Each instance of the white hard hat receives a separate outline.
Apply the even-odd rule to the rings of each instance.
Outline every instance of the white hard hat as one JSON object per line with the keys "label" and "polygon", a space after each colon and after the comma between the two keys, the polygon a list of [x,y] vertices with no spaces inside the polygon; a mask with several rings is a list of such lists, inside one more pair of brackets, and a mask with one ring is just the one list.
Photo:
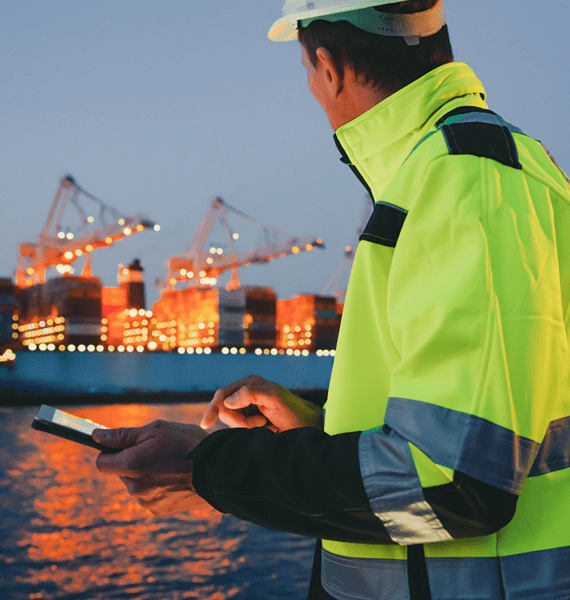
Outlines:
{"label": "white hard hat", "polygon": [[290,41],[298,38],[298,25],[306,26],[313,20],[320,19],[330,21],[346,21],[363,30],[382,35],[404,37],[410,46],[419,43],[419,38],[432,35],[441,29],[445,23],[443,0],[438,0],[432,8],[416,13],[388,13],[376,11],[373,7],[394,3],[394,0],[286,0],[283,9],[283,17],[277,20],[270,29],[268,36],[272,41]]}

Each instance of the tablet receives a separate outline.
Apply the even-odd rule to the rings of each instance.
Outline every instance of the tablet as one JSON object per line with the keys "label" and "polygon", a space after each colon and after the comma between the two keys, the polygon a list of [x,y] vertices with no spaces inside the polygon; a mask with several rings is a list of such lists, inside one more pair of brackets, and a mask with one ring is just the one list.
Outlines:
{"label": "tablet", "polygon": [[46,405],[42,405],[36,414],[31,425],[34,429],[42,431],[109,453],[115,453],[119,451],[114,449],[109,448],[98,443],[90,436],[94,429],[106,429],[106,427],[100,425],[90,420],[82,418]]}

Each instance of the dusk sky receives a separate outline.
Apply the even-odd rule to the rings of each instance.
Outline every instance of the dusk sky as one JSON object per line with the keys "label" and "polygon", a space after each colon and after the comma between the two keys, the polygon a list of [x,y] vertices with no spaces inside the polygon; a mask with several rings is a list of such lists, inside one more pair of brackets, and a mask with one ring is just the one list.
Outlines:
{"label": "dusk sky", "polygon": [[[327,249],[281,258],[266,265],[241,269],[241,283],[272,286],[281,298],[320,292],[342,259],[345,246],[353,242],[365,202],[365,191],[347,167],[340,162],[327,118],[308,90],[298,42],[276,43],[267,40],[268,29],[281,14],[282,0],[241,0],[232,2],[184,0],[0,0],[0,169],[1,233],[0,276],[14,276],[18,243],[31,240],[42,231],[62,175],[71,174],[82,188],[126,215],[142,214],[161,225],[161,232],[146,231],[93,254],[93,272],[106,285],[116,285],[117,264],[139,258],[144,266],[149,301],[159,298],[153,281],[165,275],[164,261],[186,249],[215,196],[255,218],[294,235],[322,236]],[[490,108],[546,145],[564,171],[570,172],[569,44],[570,1],[544,3],[486,0],[447,0],[446,11],[456,60],[470,64],[486,87]],[[69,212],[70,227],[78,220]]]}

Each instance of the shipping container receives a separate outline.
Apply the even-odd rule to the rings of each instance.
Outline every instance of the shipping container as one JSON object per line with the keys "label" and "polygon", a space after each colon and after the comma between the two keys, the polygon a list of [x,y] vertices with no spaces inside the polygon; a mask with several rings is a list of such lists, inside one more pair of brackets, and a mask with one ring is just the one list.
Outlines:
{"label": "shipping container", "polygon": [[10,278],[0,278],[0,351],[4,346],[13,345],[18,336],[17,331],[17,324],[19,304],[17,300],[17,289]]}
{"label": "shipping container", "polygon": [[219,327],[218,342],[219,347],[234,347],[239,348],[244,347],[244,321],[246,302],[246,295],[244,289],[231,290],[219,289],[218,292]]}
{"label": "shipping container", "polygon": [[337,340],[340,321],[340,317],[337,313],[335,297],[312,295],[302,295],[289,299],[277,300],[277,311],[278,347],[285,349],[316,351],[335,349]]}
{"label": "shipping container", "polygon": [[112,350],[118,348],[134,350],[148,349],[148,344],[151,340],[150,333],[152,312],[145,310],[146,304],[144,286],[143,268],[139,260],[135,259],[129,266],[118,265],[118,278],[119,288],[106,287],[102,289],[102,343]]}
{"label": "shipping container", "polygon": [[242,288],[245,292],[244,338],[244,346],[249,349],[262,348],[274,348],[276,345],[276,305],[277,301],[275,292],[270,288],[246,286]]}
{"label": "shipping container", "polygon": [[135,259],[130,265],[126,266],[119,264],[118,279],[120,287],[126,293],[126,307],[130,308],[134,308],[138,310],[142,309],[146,310],[146,304],[144,278],[144,270],[139,259]]}
{"label": "shipping container", "polygon": [[66,276],[50,279],[44,283],[22,289],[22,309],[18,323],[21,342],[24,347],[33,347],[41,345],[58,347],[71,345],[80,346],[99,346],[101,342],[102,290],[99,278]]}
{"label": "shipping container", "polygon": [[190,349],[208,348],[217,349],[227,347],[246,348],[250,349],[275,347],[276,338],[275,313],[276,299],[275,293],[269,288],[260,288],[251,286],[232,290],[217,288],[204,289],[191,287],[178,290],[165,290],[159,301],[154,304],[153,311],[156,324],[152,335],[163,350],[175,348]]}

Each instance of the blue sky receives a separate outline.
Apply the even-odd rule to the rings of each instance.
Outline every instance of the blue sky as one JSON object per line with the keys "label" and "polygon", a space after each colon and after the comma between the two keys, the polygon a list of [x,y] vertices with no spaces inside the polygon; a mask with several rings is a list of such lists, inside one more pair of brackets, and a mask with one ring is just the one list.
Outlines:
{"label": "blue sky", "polygon": [[[62,176],[69,173],[86,190],[125,214],[144,214],[161,225],[161,232],[144,232],[93,254],[94,273],[107,285],[116,285],[117,263],[140,258],[145,268],[148,298],[153,302],[159,295],[152,281],[164,275],[164,261],[187,248],[214,195],[258,219],[293,234],[323,237],[328,249],[279,259],[267,265],[241,269],[242,283],[273,286],[280,297],[320,292],[343,257],[344,246],[353,241],[364,201],[364,190],[346,166],[340,164],[328,120],[308,91],[297,42],[275,43],[266,40],[269,27],[281,14],[282,0],[242,0],[238,2],[157,0],[1,0],[0,5],[0,276],[11,276],[16,266],[17,244],[37,236],[42,230]],[[468,63],[486,86],[490,107],[546,145],[566,172],[570,172],[570,86],[568,74],[570,2],[548,2],[548,10],[539,11],[535,2],[447,0],[446,12],[456,59]]]}

